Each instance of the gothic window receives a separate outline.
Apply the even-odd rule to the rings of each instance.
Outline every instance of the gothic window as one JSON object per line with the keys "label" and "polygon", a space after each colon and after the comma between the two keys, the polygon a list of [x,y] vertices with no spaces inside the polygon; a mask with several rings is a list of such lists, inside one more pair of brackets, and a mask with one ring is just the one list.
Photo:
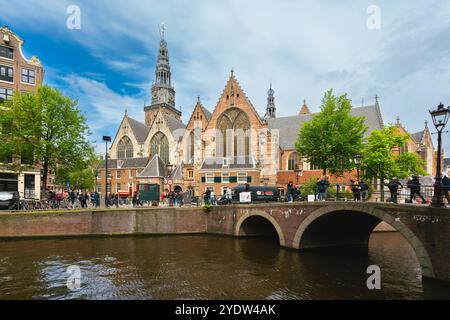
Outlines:
{"label": "gothic window", "polygon": [[124,136],[119,142],[117,148],[117,158],[120,159],[133,158],[134,154],[134,150],[133,145],[130,139],[126,136]]}
{"label": "gothic window", "polygon": [[150,158],[153,158],[157,153],[161,159],[167,164],[169,163],[169,143],[167,137],[161,132],[157,132],[152,138],[150,144]]}
{"label": "gothic window", "polygon": [[290,171],[298,169],[301,163],[301,159],[300,155],[296,152],[292,152],[294,153],[291,153],[288,159],[288,170],[290,170]]}
{"label": "gothic window", "polygon": [[246,156],[250,155],[250,122],[247,115],[241,110],[236,108],[232,108],[223,113],[218,120],[216,130],[216,153],[218,157]]}

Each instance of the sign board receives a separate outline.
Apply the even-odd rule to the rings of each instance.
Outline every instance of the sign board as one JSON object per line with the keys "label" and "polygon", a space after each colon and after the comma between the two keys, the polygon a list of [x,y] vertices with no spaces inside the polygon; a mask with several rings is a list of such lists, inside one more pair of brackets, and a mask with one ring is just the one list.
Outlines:
{"label": "sign board", "polygon": [[139,186],[139,193],[140,201],[159,202],[161,197],[160,190],[160,186],[158,185],[142,184],[140,185]]}
{"label": "sign board", "polygon": [[240,198],[240,203],[251,203],[251,192],[242,192],[239,194]]}
{"label": "sign board", "polygon": [[308,202],[314,202],[315,200],[315,195],[308,195]]}
{"label": "sign board", "polygon": [[173,180],[172,179],[168,179],[167,183],[168,185],[172,185],[173,184]]}

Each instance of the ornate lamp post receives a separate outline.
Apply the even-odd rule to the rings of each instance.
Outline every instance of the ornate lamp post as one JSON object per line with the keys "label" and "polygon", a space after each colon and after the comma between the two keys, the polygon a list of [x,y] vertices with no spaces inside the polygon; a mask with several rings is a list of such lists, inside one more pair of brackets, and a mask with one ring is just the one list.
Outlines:
{"label": "ornate lamp post", "polygon": [[443,198],[444,198],[443,189],[441,167],[442,140],[441,136],[444,129],[448,121],[450,113],[450,108],[448,107],[446,108],[441,102],[436,110],[430,111],[433,121],[438,133],[438,141],[437,164],[436,175],[435,179],[434,190],[434,194],[431,203],[431,207],[444,207],[445,205]]}
{"label": "ornate lamp post", "polygon": [[103,142],[105,142],[105,207],[108,207],[108,203],[107,198],[108,194],[107,189],[108,191],[108,142],[111,142],[111,137],[109,136],[103,136]]}
{"label": "ornate lamp post", "polygon": [[362,156],[363,155],[357,154],[354,157],[354,161],[356,165],[357,169],[357,179],[359,185],[360,183],[360,168]]}
{"label": "ornate lamp post", "polygon": [[294,171],[296,175],[296,180],[298,186],[299,184],[299,179],[303,174],[303,169],[301,165],[299,165],[297,169],[294,170]]}
{"label": "ornate lamp post", "polygon": [[[173,184],[171,173],[172,175],[173,165],[169,163],[166,165],[167,173],[167,182],[169,185],[169,197],[172,197],[172,182]],[[173,199],[169,198],[169,206],[172,206],[172,200]]]}

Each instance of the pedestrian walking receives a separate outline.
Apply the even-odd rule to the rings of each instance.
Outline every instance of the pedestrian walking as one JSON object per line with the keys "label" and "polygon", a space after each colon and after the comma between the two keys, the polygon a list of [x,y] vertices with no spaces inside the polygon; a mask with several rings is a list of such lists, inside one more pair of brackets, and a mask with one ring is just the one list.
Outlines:
{"label": "pedestrian walking", "polygon": [[294,190],[293,182],[291,181],[290,180],[287,186],[287,199],[289,203],[293,202]]}
{"label": "pedestrian walking", "polygon": [[399,182],[397,178],[394,177],[390,182],[388,186],[389,190],[391,194],[391,202],[396,203],[398,203],[398,190],[403,188],[403,185]]}
{"label": "pedestrian walking", "polygon": [[357,184],[354,180],[350,179],[350,187],[353,194],[353,200],[356,201],[360,201],[361,199],[361,190],[360,185]]}
{"label": "pedestrian walking", "polygon": [[408,181],[407,186],[410,190],[410,196],[409,203],[413,203],[413,198],[414,200],[418,197],[421,198],[422,202],[422,204],[426,204],[426,200],[424,198],[421,193],[421,184],[418,176],[415,175]]}
{"label": "pedestrian walking", "polygon": [[369,194],[369,186],[365,181],[361,181],[360,185],[361,195],[361,199],[363,202],[368,200]]}

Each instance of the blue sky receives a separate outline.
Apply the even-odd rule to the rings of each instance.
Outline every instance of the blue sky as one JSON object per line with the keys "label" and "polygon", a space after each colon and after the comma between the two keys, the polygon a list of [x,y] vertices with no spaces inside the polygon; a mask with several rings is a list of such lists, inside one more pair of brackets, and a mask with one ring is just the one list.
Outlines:
{"label": "blue sky", "polygon": [[[177,106],[182,108],[184,121],[188,119],[199,94],[204,105],[212,112],[233,67],[239,81],[260,114],[264,114],[268,89],[271,79],[274,87],[278,116],[297,114],[305,98],[312,111],[318,111],[323,93],[331,87],[338,93],[347,93],[356,105],[373,103],[375,95],[379,95],[385,123],[394,122],[398,115],[404,126],[411,132],[423,130],[425,120],[430,120],[428,110],[441,102],[450,106],[450,1],[287,1],[263,1],[259,0],[231,1],[192,0],[188,1],[129,1],[0,0],[0,24],[9,26],[25,40],[24,53],[29,57],[36,55],[44,62],[46,73],[45,82],[61,89],[67,94],[79,100],[80,107],[86,114],[93,132],[92,140],[100,141],[101,135],[114,134],[126,108],[133,118],[143,121],[143,101],[150,102],[150,85],[154,78],[155,57],[159,43],[158,23],[164,22],[177,95]],[[67,9],[71,5],[78,5],[81,10],[81,30],[70,30],[66,27]],[[375,30],[367,28],[367,7],[377,5],[381,11],[381,29]],[[446,135],[446,151],[450,153],[450,137]]]}

